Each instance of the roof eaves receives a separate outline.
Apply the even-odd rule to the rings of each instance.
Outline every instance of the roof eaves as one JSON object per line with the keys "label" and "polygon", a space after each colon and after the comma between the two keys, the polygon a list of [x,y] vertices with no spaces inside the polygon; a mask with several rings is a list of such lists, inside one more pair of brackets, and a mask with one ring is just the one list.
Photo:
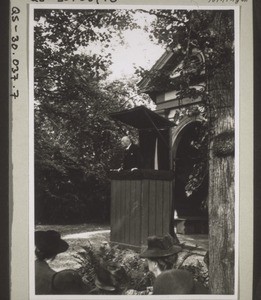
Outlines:
{"label": "roof eaves", "polygon": [[[149,72],[150,72],[163,69],[163,68],[173,56],[174,55],[173,51],[169,50],[166,50],[162,55],[156,62],[152,67]],[[148,77],[144,77],[138,84],[140,91],[145,92],[149,91],[150,90],[149,88],[150,80]]]}

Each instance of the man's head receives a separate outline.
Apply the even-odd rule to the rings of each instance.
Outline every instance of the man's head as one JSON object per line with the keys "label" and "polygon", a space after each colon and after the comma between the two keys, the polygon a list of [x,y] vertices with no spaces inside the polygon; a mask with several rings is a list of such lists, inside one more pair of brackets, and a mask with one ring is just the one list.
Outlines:
{"label": "man's head", "polygon": [[67,270],[63,270],[56,273],[55,274],[52,279],[52,284],[53,290],[55,294],[85,294],[89,293],[90,289],[87,285],[84,284],[81,277],[77,271],[70,269],[65,269]]}
{"label": "man's head", "polygon": [[50,230],[46,231],[35,231],[35,246],[36,248],[35,253],[38,259],[48,259],[53,258],[58,254],[64,252],[68,249],[69,245],[67,242],[62,239],[60,233],[54,230]]}
{"label": "man's head", "polygon": [[140,255],[141,258],[146,258],[148,262],[148,266],[150,271],[157,277],[161,272],[168,269],[172,269],[178,257],[177,253],[178,253],[183,249],[179,245],[178,239],[175,240],[171,235],[168,234],[164,236],[149,236],[147,241],[148,245],[147,249],[142,253]]}
{"label": "man's head", "polygon": [[129,137],[128,136],[124,136],[121,140],[121,142],[122,146],[126,148],[127,147],[131,144],[131,141]]}
{"label": "man's head", "polygon": [[178,255],[177,254],[173,254],[171,255],[166,257],[156,258],[147,258],[147,260],[149,271],[153,273],[155,277],[156,277],[164,271],[172,269],[177,261],[178,257]]}

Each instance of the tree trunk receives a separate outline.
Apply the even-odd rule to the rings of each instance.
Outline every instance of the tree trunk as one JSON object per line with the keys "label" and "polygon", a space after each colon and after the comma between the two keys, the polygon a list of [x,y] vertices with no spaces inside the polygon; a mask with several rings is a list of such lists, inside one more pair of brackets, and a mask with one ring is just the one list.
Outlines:
{"label": "tree trunk", "polygon": [[215,104],[214,110],[212,114],[214,113],[213,128],[213,137],[210,146],[209,175],[209,279],[210,289],[212,294],[234,294],[234,265],[235,227],[235,217],[234,206],[235,200],[234,177],[235,170],[234,165],[234,107],[233,103],[234,96],[231,90],[224,88],[224,75],[221,74],[213,79],[209,85],[211,97]]}

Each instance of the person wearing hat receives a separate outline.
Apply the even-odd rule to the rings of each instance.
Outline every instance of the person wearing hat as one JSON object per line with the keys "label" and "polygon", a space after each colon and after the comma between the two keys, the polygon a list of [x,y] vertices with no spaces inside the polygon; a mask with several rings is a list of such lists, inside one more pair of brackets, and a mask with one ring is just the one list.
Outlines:
{"label": "person wearing hat", "polygon": [[140,255],[141,258],[146,258],[147,260],[149,269],[156,277],[162,272],[169,269],[172,269],[177,260],[178,254],[182,249],[177,243],[172,236],[168,234],[162,237],[156,236],[150,236],[147,241],[148,245],[147,249],[142,253]]}
{"label": "person wearing hat", "polygon": [[77,271],[71,269],[67,269],[61,271],[54,274],[52,278],[52,290],[54,294],[74,295],[79,294],[88,294],[90,290],[88,286],[84,284],[81,277]]}
{"label": "person wearing hat", "polygon": [[207,289],[202,285],[194,281],[192,274],[184,270],[173,269],[178,257],[178,253],[183,249],[176,243],[179,243],[178,239],[174,240],[174,238],[168,234],[162,237],[154,236],[148,237],[148,246],[146,250],[142,253],[140,255],[141,258],[146,258],[148,263],[149,270],[153,273],[156,278],[153,285],[153,293],[158,295],[163,294],[195,294],[196,292],[204,294],[208,293]]}
{"label": "person wearing hat", "polygon": [[[92,290],[91,290],[90,294],[97,294],[95,295],[104,294],[102,295],[111,294],[121,294],[119,282],[117,277],[117,271],[121,271],[121,268],[113,266],[113,268],[112,268],[104,263],[102,263],[96,267],[96,272],[95,285],[96,287]],[[126,274],[122,274],[123,276]]]}
{"label": "person wearing hat", "polygon": [[[57,272],[49,266],[48,261],[53,260],[56,256],[58,254],[66,251],[69,246],[67,242],[61,239],[60,233],[54,230],[50,230],[46,231],[35,231],[35,253],[36,257],[35,264],[35,293],[40,295],[51,294],[55,294],[59,293],[61,294],[82,293],[83,289],[83,285],[82,281],[80,277],[76,275],[75,271],[71,270],[67,270],[67,272]],[[76,290],[75,286],[79,286],[79,291]]]}

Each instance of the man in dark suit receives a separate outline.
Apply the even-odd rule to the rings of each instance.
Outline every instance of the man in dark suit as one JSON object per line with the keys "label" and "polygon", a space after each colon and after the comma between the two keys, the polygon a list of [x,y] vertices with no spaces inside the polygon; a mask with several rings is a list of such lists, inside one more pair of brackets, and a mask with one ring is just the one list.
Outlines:
{"label": "man in dark suit", "polygon": [[123,161],[120,169],[123,170],[133,170],[142,168],[143,164],[143,158],[140,151],[139,147],[131,142],[130,138],[128,136],[124,136],[121,140],[121,143],[123,147],[125,147],[123,159]]}

